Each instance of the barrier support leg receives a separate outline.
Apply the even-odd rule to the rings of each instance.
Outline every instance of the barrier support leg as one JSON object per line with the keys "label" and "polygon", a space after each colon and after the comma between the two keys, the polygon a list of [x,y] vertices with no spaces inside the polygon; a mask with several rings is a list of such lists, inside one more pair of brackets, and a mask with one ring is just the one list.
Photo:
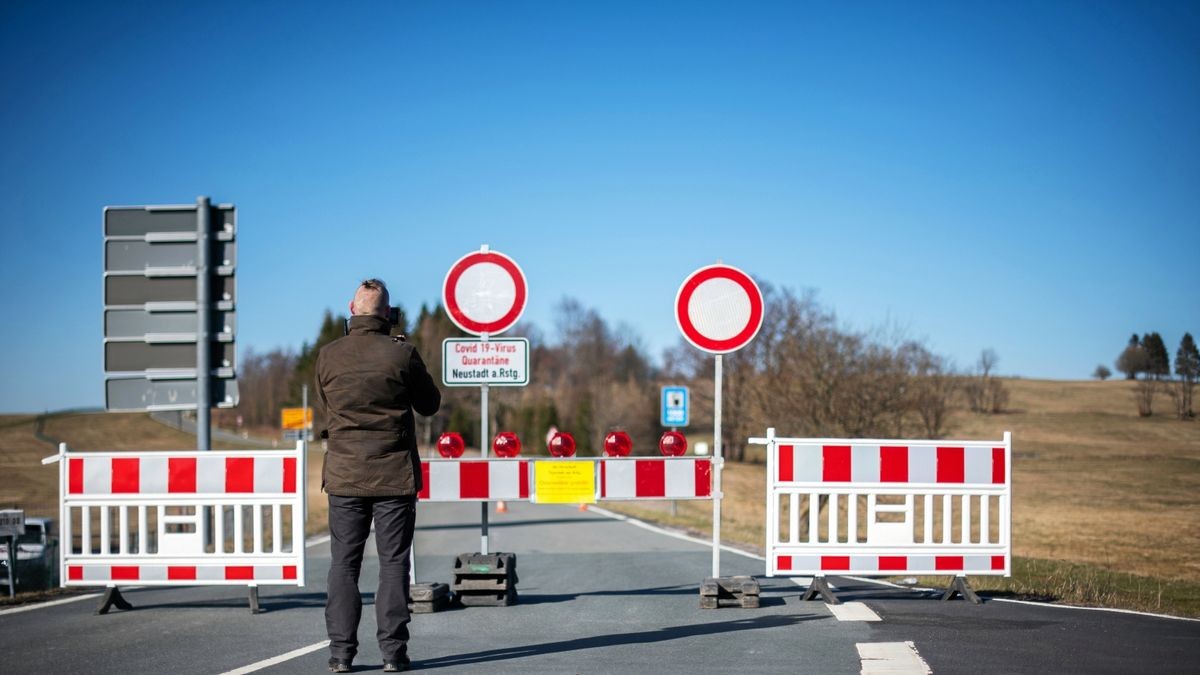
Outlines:
{"label": "barrier support leg", "polygon": [[132,610],[133,606],[127,601],[123,597],[119,590],[116,586],[108,586],[100,604],[95,612],[96,615],[103,615],[108,613],[110,609],[114,606],[121,610]]}
{"label": "barrier support leg", "polygon": [[814,576],[801,600],[808,601],[815,599],[819,596],[828,604],[835,605],[841,604],[841,602],[836,596],[828,584],[824,576]]}
{"label": "barrier support leg", "polygon": [[254,585],[249,586],[249,606],[251,614],[256,614],[263,613],[259,603],[258,588],[255,584]]}
{"label": "barrier support leg", "polygon": [[961,594],[963,598],[974,604],[982,604],[982,601],[969,585],[965,576],[959,575],[954,577],[950,586],[944,593],[941,598],[942,601],[948,601],[953,599],[956,594]]}

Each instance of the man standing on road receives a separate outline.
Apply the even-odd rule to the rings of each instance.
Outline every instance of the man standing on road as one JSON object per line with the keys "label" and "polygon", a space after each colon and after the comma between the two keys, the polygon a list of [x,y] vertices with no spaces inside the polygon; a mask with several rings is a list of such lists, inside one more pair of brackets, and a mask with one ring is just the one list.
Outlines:
{"label": "man standing on road", "polygon": [[418,352],[400,336],[390,337],[389,295],[385,284],[375,278],[361,282],[350,304],[350,317],[347,335],[321,348],[316,365],[316,392],[326,414],[326,428],[322,435],[328,439],[322,484],[328,496],[332,557],[328,579],[326,621],[330,642],[330,671],[349,673],[358,648],[357,630],[363,606],[358,583],[366,540],[373,520],[380,568],[375,604],[378,628],[377,635],[386,673],[408,670],[409,558],[414,532],[416,496],[421,488],[420,460],[417,449],[413,411],[428,416],[438,412],[441,396]]}

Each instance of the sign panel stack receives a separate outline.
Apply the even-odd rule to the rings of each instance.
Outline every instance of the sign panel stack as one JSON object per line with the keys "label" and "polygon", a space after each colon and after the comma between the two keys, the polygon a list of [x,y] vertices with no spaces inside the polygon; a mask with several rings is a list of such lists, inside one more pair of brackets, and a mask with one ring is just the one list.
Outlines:
{"label": "sign panel stack", "polygon": [[[195,205],[114,207],[104,209],[104,362],[107,411],[195,410],[201,406],[197,374],[201,343],[207,345],[211,388],[209,406],[229,408],[237,405],[235,329],[236,325],[236,209],[230,204],[209,205],[206,198]],[[200,308],[202,296],[210,299],[207,313]],[[201,222],[209,223],[207,232],[201,233]],[[207,209],[207,218],[201,218],[200,208]],[[208,325],[201,324],[207,314]]]}

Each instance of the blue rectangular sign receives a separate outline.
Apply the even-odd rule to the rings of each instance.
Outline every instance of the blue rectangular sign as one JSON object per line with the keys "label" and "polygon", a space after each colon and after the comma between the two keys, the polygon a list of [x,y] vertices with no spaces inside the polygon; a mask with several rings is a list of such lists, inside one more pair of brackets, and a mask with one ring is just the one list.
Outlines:
{"label": "blue rectangular sign", "polygon": [[666,386],[662,388],[661,407],[661,424],[665,427],[686,427],[689,422],[689,395],[688,388],[683,386]]}

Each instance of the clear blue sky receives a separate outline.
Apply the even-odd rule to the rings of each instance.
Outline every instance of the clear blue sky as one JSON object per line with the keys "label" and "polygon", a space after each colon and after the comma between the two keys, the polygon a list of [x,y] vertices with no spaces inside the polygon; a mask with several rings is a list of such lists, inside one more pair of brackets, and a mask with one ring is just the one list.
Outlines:
{"label": "clear blue sky", "polygon": [[201,193],[239,206],[239,347],[265,350],[313,339],[324,309],[342,310],[358,279],[379,275],[409,312],[439,300],[441,280],[454,260],[485,242],[517,259],[531,286],[526,318],[553,338],[554,306],[568,294],[638,334],[654,356],[679,340],[670,305],[686,274],[720,258],[780,287],[809,288],[849,326],[864,329],[890,321],[968,367],[987,346],[997,350],[1001,373],[1047,378],[1085,378],[1098,363],[1111,363],[1131,332],[1161,331],[1172,355],[1184,331],[1200,332],[1200,6],[1193,2],[604,2],[80,3],[5,2],[0,7],[0,202],[6,253],[0,272],[4,374],[0,411],[31,411],[103,404],[101,210],[107,204],[191,203]]}

